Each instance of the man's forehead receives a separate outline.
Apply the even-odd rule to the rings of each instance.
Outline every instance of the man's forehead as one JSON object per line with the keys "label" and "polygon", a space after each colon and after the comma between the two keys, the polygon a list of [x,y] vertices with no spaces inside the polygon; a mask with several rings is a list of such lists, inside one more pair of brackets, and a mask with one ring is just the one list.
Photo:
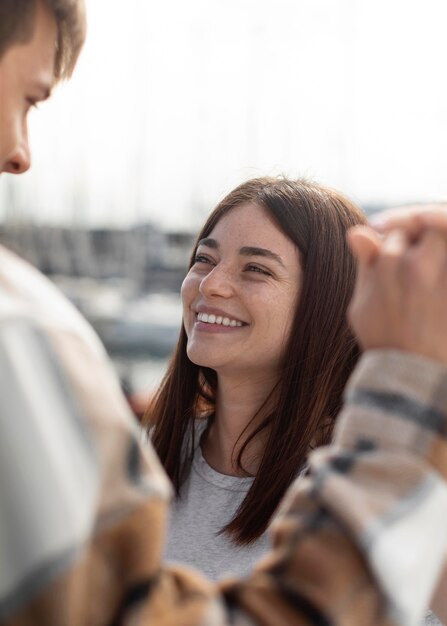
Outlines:
{"label": "man's forehead", "polygon": [[34,87],[45,96],[48,96],[54,81],[54,67],[56,52],[57,34],[58,36],[56,21],[50,9],[40,0],[38,0],[36,7],[32,36],[30,40],[24,44],[18,46],[18,58],[21,58],[22,64],[22,70],[26,70],[29,76],[29,80],[34,83]]}
{"label": "man's forehead", "polygon": [[46,99],[50,94],[54,81],[55,46],[48,41],[39,40],[41,41],[33,41],[25,45],[12,46],[6,53],[0,64],[4,61],[14,73],[19,84],[26,85],[32,92],[33,97],[37,96],[41,99]]}

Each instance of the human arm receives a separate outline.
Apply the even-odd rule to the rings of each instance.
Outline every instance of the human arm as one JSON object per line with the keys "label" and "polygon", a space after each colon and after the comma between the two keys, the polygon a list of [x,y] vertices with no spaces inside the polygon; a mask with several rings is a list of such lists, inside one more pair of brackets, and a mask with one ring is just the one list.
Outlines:
{"label": "human arm", "polygon": [[[368,273],[368,267],[383,250],[382,245],[391,232],[402,241],[410,241],[414,243],[412,259],[408,259],[413,267],[411,275],[403,276],[402,280],[411,280],[412,273],[416,278],[418,271],[425,267],[432,283],[428,282],[429,291],[424,297],[415,289],[416,296],[422,298],[414,304],[420,307],[430,301],[435,291],[440,297],[445,299],[445,283],[436,283],[436,268],[446,267],[443,252],[447,235],[447,204],[440,203],[435,205],[403,207],[386,211],[372,217],[372,228],[361,227],[351,233],[351,243],[359,260],[362,271]],[[445,326],[445,312],[439,309],[437,322],[433,317],[436,313],[436,309],[431,309],[428,318],[424,317],[413,333],[406,332],[413,341],[428,331],[426,339],[437,342],[441,349],[443,345],[443,334],[442,330]],[[447,554],[442,574],[430,605],[443,622],[447,624]],[[377,346],[380,339],[380,329],[376,337],[369,337],[367,346],[372,343]],[[433,258],[437,258],[434,268],[430,268]],[[432,350],[433,346],[429,347],[424,339],[425,349]],[[371,302],[371,307],[375,312],[375,304]],[[438,353],[438,358],[443,359],[442,355]],[[418,263],[418,269],[413,266]],[[402,320],[406,319],[403,313]]]}

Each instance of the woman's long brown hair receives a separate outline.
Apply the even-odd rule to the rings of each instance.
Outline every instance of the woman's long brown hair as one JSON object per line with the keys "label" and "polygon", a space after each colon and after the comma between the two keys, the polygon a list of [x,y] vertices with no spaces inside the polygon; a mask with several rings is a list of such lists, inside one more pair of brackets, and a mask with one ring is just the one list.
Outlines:
{"label": "woman's long brown hair", "polygon": [[[198,237],[197,242],[209,235],[217,223],[228,211],[246,202],[252,202],[266,209],[280,229],[298,247],[303,273],[300,295],[288,343],[285,350],[280,379],[274,391],[274,407],[255,430],[246,436],[237,459],[239,469],[243,471],[242,456],[249,441],[261,431],[265,430],[265,447],[255,479],[234,517],[221,531],[230,535],[237,544],[247,544],[257,539],[265,530],[286,490],[305,464],[310,447],[327,443],[330,438],[333,422],[341,407],[343,389],[359,355],[359,348],[347,324],[346,311],[353,289],[355,278],[355,263],[346,243],[346,232],[349,227],[366,221],[359,209],[338,192],[303,180],[289,180],[282,178],[257,178],[242,184],[223,199],[209,217]],[[186,355],[187,336],[182,326],[178,343],[169,367],[156,396],[145,417],[146,426],[153,427],[152,442],[178,494],[190,470],[196,443],[194,439],[194,421],[206,406],[212,416],[215,402],[217,378],[213,370],[195,365]],[[196,242],[190,262],[191,268],[197,247]]]}

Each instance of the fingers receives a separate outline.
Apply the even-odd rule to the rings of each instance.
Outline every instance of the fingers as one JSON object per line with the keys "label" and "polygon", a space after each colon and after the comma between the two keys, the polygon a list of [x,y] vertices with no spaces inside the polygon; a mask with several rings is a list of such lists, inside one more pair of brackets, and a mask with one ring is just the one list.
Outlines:
{"label": "fingers", "polygon": [[358,261],[362,264],[369,265],[374,262],[380,250],[381,244],[381,239],[377,233],[369,227],[363,226],[356,226],[348,230],[347,236],[347,240],[352,252]]}
{"label": "fingers", "polygon": [[416,242],[411,242],[404,230],[393,230],[385,236],[379,252],[376,255],[375,262],[381,266],[384,272],[384,277],[391,278],[391,273],[396,273],[397,280],[405,280],[405,286],[411,290],[411,285],[417,283],[426,289],[430,289],[436,284],[441,275],[447,273],[447,238],[441,231],[427,228]]}
{"label": "fingers", "polygon": [[408,254],[409,264],[414,277],[424,282],[427,288],[432,288],[437,284],[440,277],[447,272],[447,240],[445,235],[438,230],[428,229],[423,235],[416,245],[411,247]]}
{"label": "fingers", "polygon": [[[403,227],[386,232],[382,238],[374,237],[370,228],[356,228],[349,231],[348,240],[352,250],[359,262],[355,289],[348,311],[348,319],[363,349],[394,348],[416,353],[447,365],[447,230],[445,226],[447,214],[437,213],[424,214],[424,225],[416,240],[408,234],[407,222],[398,221]],[[415,224],[412,216],[409,224]]]}
{"label": "fingers", "polygon": [[433,229],[438,230],[445,235],[447,235],[447,205],[446,208],[441,211],[428,211],[425,213],[421,214],[420,219],[421,222],[425,227]]}
{"label": "fingers", "polygon": [[407,250],[409,245],[409,241],[406,232],[400,229],[398,230],[393,230],[387,234],[381,248],[381,256],[384,258],[396,259],[403,256]]}
{"label": "fingers", "polygon": [[440,204],[415,205],[392,209],[382,212],[371,217],[370,222],[371,226],[378,232],[383,233],[387,233],[394,229],[401,229],[405,231],[409,239],[414,240],[421,236],[422,232],[428,228],[435,228],[447,235],[447,203]]}

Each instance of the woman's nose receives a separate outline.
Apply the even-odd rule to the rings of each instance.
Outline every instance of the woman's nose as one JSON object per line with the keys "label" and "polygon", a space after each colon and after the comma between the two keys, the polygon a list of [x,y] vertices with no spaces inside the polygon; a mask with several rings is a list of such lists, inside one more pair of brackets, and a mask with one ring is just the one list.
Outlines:
{"label": "woman's nose", "polygon": [[223,264],[217,264],[201,281],[199,289],[202,294],[207,297],[230,297],[234,292],[234,276],[228,267],[223,266]]}

